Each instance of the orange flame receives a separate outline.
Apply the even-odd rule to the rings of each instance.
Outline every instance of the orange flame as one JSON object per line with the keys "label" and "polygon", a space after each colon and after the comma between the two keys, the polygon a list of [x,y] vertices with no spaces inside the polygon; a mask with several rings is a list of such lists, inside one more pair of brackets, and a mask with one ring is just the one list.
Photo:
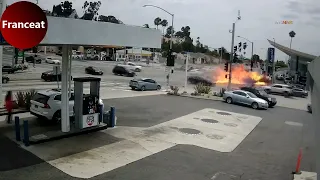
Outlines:
{"label": "orange flame", "polygon": [[[232,84],[247,84],[262,85],[266,85],[267,78],[257,72],[255,72],[247,71],[243,65],[237,65],[232,67],[232,78],[231,80]],[[224,70],[221,68],[217,68],[214,73],[213,76],[213,78],[216,82],[218,84],[228,83],[229,80],[227,75],[229,74]]]}

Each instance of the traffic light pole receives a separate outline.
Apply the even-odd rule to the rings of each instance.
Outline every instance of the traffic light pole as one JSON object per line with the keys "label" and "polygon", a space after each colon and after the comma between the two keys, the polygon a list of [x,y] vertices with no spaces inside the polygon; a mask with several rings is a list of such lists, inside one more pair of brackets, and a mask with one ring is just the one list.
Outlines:
{"label": "traffic light pole", "polygon": [[231,50],[229,64],[230,64],[229,71],[229,79],[227,89],[229,91],[231,90],[231,86],[232,72],[232,64],[234,51],[233,47],[234,49],[234,44],[235,28],[235,23],[233,23],[232,31],[232,35]]}

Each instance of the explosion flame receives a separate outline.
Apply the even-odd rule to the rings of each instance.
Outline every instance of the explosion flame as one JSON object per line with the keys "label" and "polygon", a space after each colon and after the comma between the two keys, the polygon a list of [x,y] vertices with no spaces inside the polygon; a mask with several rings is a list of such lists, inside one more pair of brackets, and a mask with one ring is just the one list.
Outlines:
{"label": "explosion flame", "polygon": [[[236,65],[232,67],[232,73],[231,80],[232,84],[241,84],[260,85],[266,85],[270,80],[265,76],[258,73],[259,72],[247,71],[244,66],[245,65]],[[213,73],[213,78],[217,84],[221,84],[228,83],[229,80],[227,74],[228,76],[228,73],[220,67],[221,68],[217,68]]]}

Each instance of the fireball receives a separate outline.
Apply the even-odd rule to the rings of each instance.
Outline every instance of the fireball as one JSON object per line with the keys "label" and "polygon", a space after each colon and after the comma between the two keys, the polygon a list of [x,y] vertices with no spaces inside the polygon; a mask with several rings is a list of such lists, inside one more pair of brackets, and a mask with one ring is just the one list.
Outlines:
{"label": "fireball", "polygon": [[[243,65],[237,65],[232,67],[232,73],[231,80],[232,84],[247,84],[262,85],[266,85],[267,80],[266,77],[265,77],[257,72],[249,71],[247,71]],[[228,83],[229,79],[227,71],[226,73],[222,68],[217,68],[215,72],[213,72],[213,78],[217,84],[219,84]]]}

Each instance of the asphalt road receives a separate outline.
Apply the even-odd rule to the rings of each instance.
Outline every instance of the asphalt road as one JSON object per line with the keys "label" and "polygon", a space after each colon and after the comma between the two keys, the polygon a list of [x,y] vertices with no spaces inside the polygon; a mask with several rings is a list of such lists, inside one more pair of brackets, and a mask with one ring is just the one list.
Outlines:
{"label": "asphalt road", "polygon": [[[103,100],[107,106],[117,106],[118,126],[141,127],[150,127],[190,113],[205,108],[211,108],[262,117],[262,121],[256,127],[232,153],[223,153],[194,146],[188,145],[178,145],[111,171],[92,178],[90,179],[101,180],[107,179],[114,180],[122,180],[126,179],[137,180],[166,180],[177,179],[192,180],[196,179],[207,180],[227,180],[236,177],[246,180],[269,180],[271,179],[276,180],[291,179],[291,172],[294,170],[299,148],[303,149],[303,157],[301,169],[305,171],[315,171],[314,152],[314,131],[312,117],[308,112],[286,108],[278,107],[265,110],[254,110],[250,108],[235,105],[231,105],[218,101],[212,101],[162,95],[157,96],[150,96]],[[25,153],[17,152],[18,147],[14,145],[3,136],[0,140],[2,152],[0,156],[0,180],[13,179],[19,180],[54,179],[77,179],[66,175],[45,162],[40,161],[30,153]],[[16,165],[11,163],[20,163],[13,159],[28,159],[29,165],[25,164],[23,168],[8,170]],[[15,156],[7,156],[6,153],[15,153]]]}
{"label": "asphalt road", "polygon": [[[73,77],[78,77],[93,76],[91,75],[85,74],[85,67],[92,66],[101,69],[105,74],[101,76],[96,76],[101,78],[101,81],[106,83],[110,82],[127,83],[132,79],[131,77],[115,76],[112,72],[113,67],[117,64],[116,62],[98,61],[76,60],[72,60],[72,67],[71,71]],[[6,85],[4,87],[8,86],[13,85],[18,81],[37,80],[41,81],[41,73],[46,71],[53,70],[53,65],[42,62],[42,64],[36,64],[35,68],[29,62],[29,69],[23,72],[18,72],[14,74],[4,74],[9,77],[11,81]],[[143,63],[136,63],[139,65],[143,65],[147,67],[142,67],[142,71],[137,73],[137,78],[141,77],[148,78],[153,78],[163,86],[165,86],[167,82],[166,77],[167,73],[164,66],[160,64],[149,64],[149,66]],[[170,84],[180,86],[184,85],[185,73],[182,71],[176,70],[170,77]],[[47,84],[44,81],[43,84]],[[32,85],[29,86],[32,87]]]}

